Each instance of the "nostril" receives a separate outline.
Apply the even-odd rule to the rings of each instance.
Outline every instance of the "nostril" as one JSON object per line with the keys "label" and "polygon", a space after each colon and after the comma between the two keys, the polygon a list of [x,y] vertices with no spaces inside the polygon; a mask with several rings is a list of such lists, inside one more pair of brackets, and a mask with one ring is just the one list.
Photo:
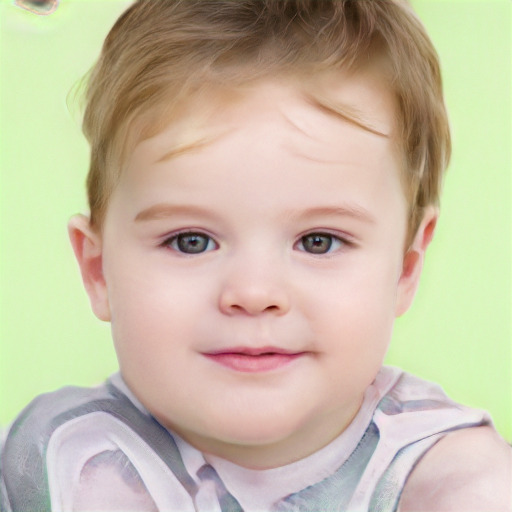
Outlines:
{"label": "nostril", "polygon": [[239,283],[226,286],[221,292],[219,299],[219,306],[222,312],[229,315],[242,314],[253,316],[263,314],[261,313],[284,314],[289,308],[289,299],[284,289],[280,287],[269,287],[260,285],[248,286],[243,286]]}

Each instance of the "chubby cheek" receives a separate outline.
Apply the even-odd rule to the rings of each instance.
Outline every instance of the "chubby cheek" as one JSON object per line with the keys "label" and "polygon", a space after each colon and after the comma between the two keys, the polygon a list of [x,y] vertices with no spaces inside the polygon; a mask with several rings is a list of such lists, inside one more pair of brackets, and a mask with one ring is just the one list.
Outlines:
{"label": "chubby cheek", "polygon": [[173,341],[187,337],[186,327],[190,312],[184,299],[180,294],[173,294],[171,289],[159,293],[151,285],[147,289],[132,282],[133,286],[125,285],[112,305],[112,327],[114,338],[121,346],[125,345],[127,349],[140,352],[141,356],[148,354],[150,348],[153,353],[170,353],[180,349],[179,345]]}
{"label": "chubby cheek", "polygon": [[120,262],[118,266],[111,269],[109,284],[109,300],[111,311],[111,325],[114,344],[122,373],[129,380],[145,381],[149,384],[164,375],[168,379],[170,374],[178,378],[183,365],[178,363],[185,355],[190,346],[179,341],[193,339],[190,330],[194,324],[194,312],[186,295],[179,291],[187,288],[183,282],[171,287],[164,273],[159,276],[153,275],[134,265],[132,269]]}
{"label": "chubby cheek", "polygon": [[390,341],[394,322],[397,274],[395,270],[385,272],[381,265],[376,265],[357,272],[353,271],[337,280],[335,288],[331,283],[324,283],[324,289],[320,292],[325,296],[330,295],[329,299],[319,303],[311,302],[308,306],[309,310],[308,315],[314,323],[320,350],[336,364],[354,377],[354,382],[359,380],[358,374],[364,378],[363,368],[370,373],[379,369]]}
{"label": "chubby cheek", "polygon": [[340,307],[337,313],[326,319],[324,326],[319,329],[320,333],[319,338],[325,340],[323,348],[326,357],[335,361],[338,366],[354,376],[354,381],[358,380],[357,375],[361,375],[362,369],[374,369],[376,373],[380,367],[390,341],[393,327],[393,316],[383,314],[381,309],[375,308],[368,301],[364,301],[361,305],[362,308],[354,308],[354,303],[348,308]]}
{"label": "chubby cheek", "polygon": [[176,324],[172,315],[162,316],[150,308],[142,308],[134,315],[130,316],[128,309],[113,319],[112,329],[115,348],[121,373],[128,386],[142,403],[157,417],[160,411],[165,415],[169,407],[169,396],[175,402],[173,407],[177,407],[187,399],[182,394],[193,392],[189,385],[184,388],[184,383],[190,382],[193,371],[190,364],[190,347],[181,342],[189,336],[181,323]]}

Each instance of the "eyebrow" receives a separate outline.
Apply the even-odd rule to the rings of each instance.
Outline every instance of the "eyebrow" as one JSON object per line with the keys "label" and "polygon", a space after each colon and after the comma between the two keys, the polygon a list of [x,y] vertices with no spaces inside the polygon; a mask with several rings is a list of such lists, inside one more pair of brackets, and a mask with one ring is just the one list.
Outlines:
{"label": "eyebrow", "polygon": [[308,94],[307,99],[310,103],[324,112],[332,116],[336,117],[356,126],[368,132],[381,137],[390,138],[390,135],[381,131],[374,127],[370,121],[366,120],[359,110],[347,105],[341,105],[331,100],[312,94]]}
{"label": "eyebrow", "polygon": [[135,222],[148,221],[163,219],[178,215],[193,215],[213,218],[213,213],[209,210],[198,206],[188,205],[178,205],[167,203],[160,203],[151,206],[139,212],[134,219]]}
{"label": "eyebrow", "polygon": [[[303,210],[290,210],[285,213],[284,217],[291,218],[302,218],[326,216],[327,217],[350,217],[368,223],[375,223],[376,219],[369,211],[362,207],[357,205],[341,205],[343,206],[323,207],[314,207]],[[188,205],[176,205],[168,203],[160,203],[151,206],[143,210],[136,215],[134,219],[135,222],[149,221],[163,219],[178,215],[193,215],[213,218],[214,214],[212,211],[198,206]]]}
{"label": "eyebrow", "polygon": [[288,216],[295,216],[299,218],[316,217],[348,217],[368,223],[375,223],[376,221],[375,217],[366,209],[358,205],[352,204],[329,207],[317,207],[309,208],[303,211],[296,212],[292,211],[288,212]]}

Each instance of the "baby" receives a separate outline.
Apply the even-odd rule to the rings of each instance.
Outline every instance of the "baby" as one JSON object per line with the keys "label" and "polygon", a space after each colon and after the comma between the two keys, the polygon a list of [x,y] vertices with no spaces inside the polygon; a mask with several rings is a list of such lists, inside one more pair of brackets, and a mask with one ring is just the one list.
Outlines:
{"label": "baby", "polygon": [[419,21],[404,1],[392,0],[138,0],[122,15],[108,36],[88,84],[84,128],[92,149],[88,182],[90,217],[76,216],[69,223],[69,234],[94,314],[110,324],[121,371],[97,389],[67,388],[36,398],[13,424],[2,451],[1,511],[147,511],[503,511],[510,510],[510,449],[494,430],[486,413],[453,403],[439,387],[382,364],[396,317],[410,308],[420,277],[425,253],[434,233],[441,180],[450,155],[450,138],[436,53]]}

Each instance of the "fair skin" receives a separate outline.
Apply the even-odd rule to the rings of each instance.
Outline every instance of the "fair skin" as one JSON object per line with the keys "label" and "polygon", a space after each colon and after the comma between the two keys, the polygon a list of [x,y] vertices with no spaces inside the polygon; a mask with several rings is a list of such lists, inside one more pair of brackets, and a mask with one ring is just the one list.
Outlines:
{"label": "fair skin", "polygon": [[405,487],[400,501],[399,512],[510,512],[512,508],[512,450],[492,427],[478,427],[452,432],[443,438],[425,455],[412,473]]}
{"label": "fair skin", "polygon": [[[329,443],[345,429],[360,407],[363,394],[381,367],[396,316],[406,311],[412,301],[437,216],[436,209],[428,209],[410,248],[405,251],[407,205],[402,189],[393,134],[394,99],[377,78],[366,75],[347,76],[329,91],[336,100],[361,114],[370,130],[330,114],[305,101],[302,91],[286,82],[268,81],[247,89],[219,108],[199,109],[134,148],[110,201],[101,232],[91,229],[85,217],[75,217],[70,223],[70,235],[95,314],[110,323],[122,375],[134,394],[161,422],[201,450],[250,468],[274,468],[305,457]],[[192,149],[179,151],[192,142]]]}

